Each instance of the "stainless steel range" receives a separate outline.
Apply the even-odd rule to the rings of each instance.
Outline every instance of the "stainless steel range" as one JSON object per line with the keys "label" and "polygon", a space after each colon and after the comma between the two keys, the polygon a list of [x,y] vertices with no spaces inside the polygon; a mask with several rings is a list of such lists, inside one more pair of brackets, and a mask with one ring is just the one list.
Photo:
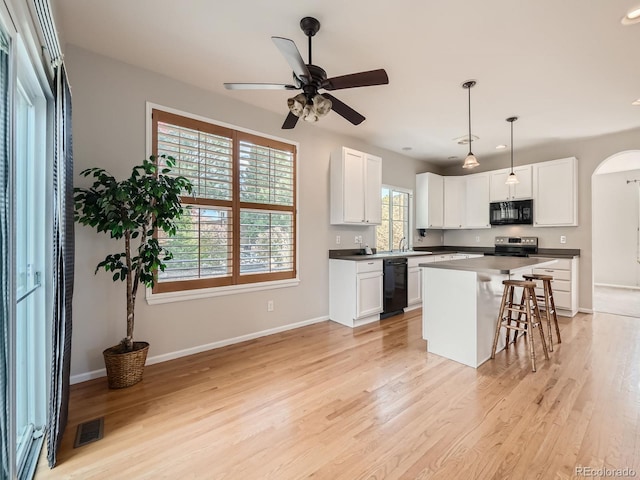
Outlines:
{"label": "stainless steel range", "polygon": [[513,237],[499,236],[495,238],[494,249],[494,255],[499,256],[513,256],[526,257],[532,254],[536,254],[538,251],[538,237]]}

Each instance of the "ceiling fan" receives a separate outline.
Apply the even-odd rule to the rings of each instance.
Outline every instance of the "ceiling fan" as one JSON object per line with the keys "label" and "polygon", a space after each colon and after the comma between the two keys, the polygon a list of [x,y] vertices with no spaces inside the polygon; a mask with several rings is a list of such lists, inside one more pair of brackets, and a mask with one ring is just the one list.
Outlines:
{"label": "ceiling fan", "polygon": [[283,129],[293,129],[300,117],[309,122],[315,122],[333,110],[354,125],[358,125],[364,121],[365,117],[329,93],[318,93],[322,89],[330,91],[349,88],[379,85],[390,83],[385,69],[380,69],[327,78],[325,70],[316,65],[312,64],[312,37],[320,30],[320,23],[316,18],[306,17],[300,21],[300,27],[308,38],[309,63],[305,64],[294,42],[289,39],[275,36],[271,37],[273,41],[293,70],[293,84],[251,83],[224,83],[225,88],[232,90],[247,90],[254,89],[277,90],[303,90],[300,94],[288,99],[288,106],[290,111],[282,126]]}

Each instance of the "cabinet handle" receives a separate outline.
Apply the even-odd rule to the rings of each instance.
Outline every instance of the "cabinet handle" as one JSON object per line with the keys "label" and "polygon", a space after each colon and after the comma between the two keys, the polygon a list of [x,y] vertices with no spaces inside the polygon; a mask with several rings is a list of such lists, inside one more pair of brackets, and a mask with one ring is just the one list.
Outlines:
{"label": "cabinet handle", "polygon": [[375,263],[373,262],[368,262],[369,265],[373,265]]}

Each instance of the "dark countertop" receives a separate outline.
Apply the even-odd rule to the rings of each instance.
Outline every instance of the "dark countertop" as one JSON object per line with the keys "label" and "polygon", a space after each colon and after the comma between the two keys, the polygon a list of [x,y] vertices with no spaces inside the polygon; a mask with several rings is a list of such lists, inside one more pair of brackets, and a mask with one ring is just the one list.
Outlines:
{"label": "dark countertop", "polygon": [[[456,246],[444,245],[446,246],[418,247],[414,247],[412,252],[398,252],[379,254],[376,253],[376,249],[372,249],[374,253],[373,255],[363,255],[363,249],[349,249],[329,250],[329,259],[339,259],[356,261],[360,261],[374,259],[382,259],[392,257],[405,257],[427,255],[433,255],[457,253],[474,254],[490,254],[494,253],[494,247],[462,246]],[[537,257],[572,258],[580,255],[580,249],[546,248],[539,248],[537,253],[529,257]]]}
{"label": "dark countertop", "polygon": [[544,257],[546,256],[558,258],[572,258],[580,255],[580,249],[557,249],[539,248],[537,254],[530,256],[535,257]]}
{"label": "dark countertop", "polygon": [[552,265],[557,260],[537,257],[486,256],[474,258],[440,262],[419,264],[419,266],[429,268],[470,271],[491,273],[510,274],[517,270],[528,269],[538,266]]}
{"label": "dark countertop", "polygon": [[374,254],[367,255],[363,254],[361,249],[345,249],[341,250],[329,250],[329,259],[335,259],[355,261],[362,261],[376,259],[383,259],[397,257],[402,257],[427,256],[433,253],[430,251],[426,251],[416,252],[418,251],[382,253],[381,254],[375,253],[375,249],[373,249]]}

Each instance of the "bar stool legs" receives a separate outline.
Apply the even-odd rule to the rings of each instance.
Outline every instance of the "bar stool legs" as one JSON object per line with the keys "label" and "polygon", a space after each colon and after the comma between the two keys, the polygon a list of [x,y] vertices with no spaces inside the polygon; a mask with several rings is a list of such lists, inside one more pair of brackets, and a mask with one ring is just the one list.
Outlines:
{"label": "bar stool legs", "polygon": [[557,339],[557,343],[561,343],[561,338],[554,299],[551,284],[553,277],[549,275],[534,274],[532,275],[524,275],[525,280],[530,281],[538,280],[543,282],[543,295],[537,295],[536,297],[540,302],[541,309],[545,314],[547,323],[549,342],[549,350],[553,352],[553,342],[551,321],[553,318]]}
{"label": "bar stool legs", "polygon": [[[542,323],[535,293],[535,282],[512,280],[506,280],[502,282],[505,286],[502,298],[501,305],[496,324],[496,329],[492,351],[491,358],[495,358],[500,331],[503,326],[507,331],[506,337],[507,341],[505,348],[507,348],[509,343],[508,341],[510,330],[528,332],[527,338],[532,367],[532,371],[536,372],[536,361],[533,330],[534,327],[539,327],[541,341],[545,358],[549,359],[545,336],[542,327]],[[522,299],[520,304],[513,303],[515,288],[519,287],[523,289]],[[514,312],[518,315],[514,318],[513,316]]]}

